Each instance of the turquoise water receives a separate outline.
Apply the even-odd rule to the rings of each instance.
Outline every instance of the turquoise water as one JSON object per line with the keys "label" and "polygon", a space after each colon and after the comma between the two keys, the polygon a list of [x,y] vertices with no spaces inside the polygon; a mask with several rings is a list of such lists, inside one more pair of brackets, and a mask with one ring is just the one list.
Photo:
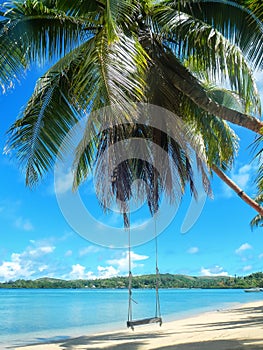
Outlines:
{"label": "turquoise water", "polygon": [[[122,329],[126,328],[128,301],[128,290],[80,290],[76,289],[68,290],[0,289],[0,349],[7,345],[11,346],[43,341],[65,339],[69,337],[116,329]],[[263,293],[246,293],[242,290],[231,290],[168,289],[160,291],[160,298],[163,321],[168,321],[204,311],[215,310],[232,306],[236,304],[254,301],[263,299]],[[142,318],[154,316],[155,312],[155,290],[133,290],[133,298],[138,304],[133,303],[134,318]]]}

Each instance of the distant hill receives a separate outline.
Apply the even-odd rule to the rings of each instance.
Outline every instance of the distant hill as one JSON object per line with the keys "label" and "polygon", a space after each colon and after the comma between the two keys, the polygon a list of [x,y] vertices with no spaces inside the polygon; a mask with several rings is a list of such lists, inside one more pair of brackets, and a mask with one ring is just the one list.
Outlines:
{"label": "distant hill", "polygon": [[[161,274],[158,282],[160,288],[201,288],[205,289],[218,288],[245,288],[258,287],[263,288],[263,272],[259,272],[243,277],[215,276],[192,276],[176,274]],[[82,279],[74,280],[64,280],[55,278],[45,277],[34,280],[25,280],[21,279],[13,281],[4,282],[0,283],[0,288],[46,288],[50,289],[59,288],[65,288],[69,289],[76,288],[92,288],[90,289],[99,288],[128,288],[128,277],[121,276],[112,278],[102,279],[86,280]],[[156,284],[156,275],[141,275],[139,276],[133,276],[132,281],[132,288],[155,288]]]}
{"label": "distant hill", "polygon": [[51,283],[62,282],[65,280],[61,279],[47,277],[41,277],[43,278],[39,278],[33,281],[41,282],[39,283],[44,282]]}

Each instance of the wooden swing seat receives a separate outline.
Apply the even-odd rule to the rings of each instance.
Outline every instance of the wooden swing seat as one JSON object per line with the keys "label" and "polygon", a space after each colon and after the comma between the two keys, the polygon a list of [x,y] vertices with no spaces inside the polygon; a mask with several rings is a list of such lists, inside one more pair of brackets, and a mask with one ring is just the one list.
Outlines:
{"label": "wooden swing seat", "polygon": [[133,330],[135,325],[136,326],[150,324],[155,323],[159,323],[160,327],[162,324],[162,318],[160,317],[151,317],[153,318],[138,319],[140,320],[127,321],[127,325],[128,329],[129,327]]}

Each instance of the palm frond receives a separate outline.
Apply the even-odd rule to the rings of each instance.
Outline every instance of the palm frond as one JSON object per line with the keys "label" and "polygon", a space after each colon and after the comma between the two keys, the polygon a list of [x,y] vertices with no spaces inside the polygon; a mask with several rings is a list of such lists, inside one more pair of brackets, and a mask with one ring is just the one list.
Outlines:
{"label": "palm frond", "polygon": [[70,0],[42,0],[42,1],[47,7],[51,8],[55,6],[58,9],[63,12],[67,15],[71,17],[78,18],[83,18],[81,19],[89,18],[90,15],[93,14],[95,18],[99,19],[99,17],[103,14],[105,7],[104,1],[90,0],[86,1],[84,0],[78,1]]}
{"label": "palm frond", "polygon": [[245,1],[203,0],[175,1],[167,0],[169,1],[163,1],[157,7],[169,12],[169,7],[183,18],[186,14],[206,24],[211,26],[218,31],[233,44],[238,46],[252,64],[255,69],[260,68],[263,62],[262,60],[263,29],[262,21],[255,16],[261,13],[255,9],[260,9],[256,1],[244,0]]}
{"label": "palm frond", "polygon": [[[92,38],[83,44],[79,48],[72,51],[51,68],[45,76],[39,80],[34,93],[27,106],[22,117],[11,127],[10,132],[9,150],[16,149],[18,159],[26,170],[26,182],[31,185],[37,182],[42,175],[51,167],[64,137],[77,120],[76,111],[79,107],[83,112],[87,108],[94,110],[112,104],[118,103],[120,109],[124,109],[128,117],[131,109],[131,102],[142,99],[144,86],[143,77],[140,76],[147,63],[140,45],[131,39],[122,37],[110,51],[103,51],[97,44],[102,39],[99,35]],[[52,122],[48,121],[52,118]]]}
{"label": "palm frond", "polygon": [[256,227],[256,228],[261,227],[263,226],[263,217],[259,214],[257,215],[251,220],[250,225],[250,226],[252,230]]}
{"label": "palm frond", "polygon": [[92,13],[86,14],[85,18],[71,16],[54,6],[55,2],[51,0],[45,1],[29,0],[25,2],[15,1],[11,3],[10,8],[4,13],[4,17],[1,19],[0,36],[0,81],[1,85],[6,86],[16,78],[33,62],[42,65],[49,63],[63,56],[79,45],[96,31],[98,26],[96,15]]}
{"label": "palm frond", "polygon": [[205,146],[204,145],[207,163],[210,167],[215,164],[224,170],[231,169],[236,155],[238,151],[238,137],[230,126],[223,120],[215,116],[205,112],[185,96],[183,96],[180,108],[183,116],[183,120],[190,125],[191,130],[197,135],[199,135]]}
{"label": "palm frond", "polygon": [[65,76],[49,72],[39,80],[33,94],[28,103],[21,117],[10,127],[9,132],[10,136],[5,150],[13,156],[17,158],[22,168],[26,174],[26,184],[33,187],[53,165],[58,154],[59,149],[65,136],[76,122],[78,117],[76,112],[70,103],[69,88],[69,84]]}
{"label": "palm frond", "polygon": [[[234,132],[225,121],[205,111],[187,95],[182,91],[178,89],[171,74],[166,71],[167,65],[163,66],[163,59],[156,59],[152,52],[152,60],[153,64],[148,74],[148,78],[147,82],[149,87],[149,101],[153,104],[159,105],[172,112],[184,121],[195,137],[193,140],[194,149],[199,150],[204,154],[208,164],[210,166],[215,162],[218,166],[222,166],[225,169],[231,167],[238,148],[238,139]],[[214,101],[229,108],[234,108],[238,110],[242,109],[238,96],[228,91],[216,88],[200,86],[196,91],[199,90],[201,95],[201,91]],[[177,80],[177,84],[181,86],[179,78],[183,77],[178,66],[173,66],[179,73]],[[195,84],[193,80],[192,86]]]}
{"label": "palm frond", "polygon": [[213,85],[209,85],[206,89],[207,93],[211,99],[215,101],[219,104],[238,111],[242,113],[245,111],[245,102],[242,100],[238,94],[231,90],[225,89],[223,87],[223,89]]}
{"label": "palm frond", "polygon": [[[186,186],[189,183],[192,192],[197,195],[194,183],[194,175],[192,169],[192,163],[190,150],[191,146],[186,141],[184,147],[178,144],[175,139],[170,137],[169,133],[165,133],[161,131],[144,124],[124,123],[98,132],[95,139],[86,138],[86,142],[82,138],[79,148],[79,158],[75,160],[74,166],[75,182],[75,188],[84,180],[88,174],[87,169],[94,174],[97,191],[100,195],[101,204],[104,209],[109,208],[113,201],[118,203],[122,212],[126,211],[128,203],[131,198],[135,198],[139,202],[146,197],[151,214],[157,213],[160,199],[164,193],[171,203],[180,202]],[[168,155],[168,162],[157,152],[152,148],[152,144],[156,145]],[[114,152],[107,156],[107,151],[114,146],[115,148]],[[134,187],[134,180],[142,180],[137,183],[137,187]],[[154,164],[161,166],[161,172],[155,167]],[[135,141],[131,144],[128,140]]]}
{"label": "palm frond", "polygon": [[[26,183],[32,186],[52,167],[57,156],[62,157],[64,149],[59,148],[66,136],[82,115],[88,113],[87,122],[81,131],[79,143],[71,145],[75,151],[74,170],[74,187],[79,186],[92,172],[96,180],[97,189],[102,194],[102,207],[107,208],[113,199],[125,213],[131,196],[141,200],[146,196],[151,215],[156,213],[163,194],[172,202],[180,200],[188,184],[193,195],[197,196],[193,168],[194,158],[202,175],[205,191],[211,192],[207,167],[217,166],[223,169],[230,169],[237,149],[237,138],[233,131],[223,119],[246,126],[257,132],[262,125],[258,120],[244,113],[260,114],[260,101],[249,63],[254,67],[261,67],[263,50],[261,25],[252,15],[252,20],[247,19],[247,8],[224,3],[224,10],[233,9],[225,18],[220,12],[223,1],[187,0],[153,2],[149,1],[117,0],[29,0],[25,1],[10,1],[0,21],[0,84],[5,88],[33,62],[40,64],[60,59],[38,82],[33,94],[20,117],[9,130],[10,138],[7,151],[14,152],[26,172]],[[150,114],[140,123],[143,111],[141,102],[148,102],[163,107],[166,111],[162,114],[163,130],[153,127]],[[160,162],[161,157],[152,145],[168,155],[168,163]],[[115,147],[108,162],[102,161],[109,151]],[[137,141],[132,152],[129,146],[130,138]],[[166,120],[167,111],[173,111],[174,119]],[[216,88],[210,88],[206,82],[218,84]],[[121,152],[125,153],[122,161],[117,161]],[[133,181],[137,179],[143,180],[135,187]],[[232,18],[242,13],[235,23]],[[164,166],[159,169],[155,166],[158,162]],[[146,141],[146,147],[141,147],[141,141]],[[124,222],[128,220],[124,212]],[[185,127],[180,129],[181,122]]]}
{"label": "palm frond", "polygon": [[176,11],[174,9],[165,7],[162,11],[158,10],[156,15],[161,32],[165,34],[165,41],[167,46],[173,51],[175,55],[180,57],[187,62],[187,66],[194,71],[202,72],[209,81],[224,83],[226,87],[231,86],[246,102],[247,112],[253,109],[253,113],[260,113],[260,98],[252,73],[247,62],[239,49],[226,38],[213,26],[195,18],[194,16]]}
{"label": "palm frond", "polygon": [[263,4],[261,0],[244,0],[240,2],[243,4],[257,16],[262,23],[263,20]]}
{"label": "palm frond", "polygon": [[27,67],[27,61],[24,53],[16,42],[6,37],[4,39],[2,34],[3,28],[0,32],[0,85],[2,92],[4,92],[15,84],[15,82],[20,80],[23,76],[23,72]]}
{"label": "palm frond", "polygon": [[82,53],[75,71],[72,83],[73,90],[83,109],[87,108],[91,104],[91,110],[96,110],[105,106],[114,104],[118,104],[119,108],[129,112],[130,105],[135,102],[142,101],[144,97],[145,82],[144,78],[148,57],[139,42],[119,32],[118,36],[118,40],[109,46],[106,32],[102,31],[88,41],[83,47]]}
{"label": "palm frond", "polygon": [[124,31],[125,28],[130,31],[130,28],[135,25],[134,21],[139,18],[137,18],[139,14],[140,8],[143,5],[138,2],[130,0],[108,0],[107,5],[110,10],[112,18],[116,24],[120,27],[120,25]]}
{"label": "palm frond", "polygon": [[[259,214],[258,214],[252,220],[251,219],[250,226],[252,230],[256,227],[256,228],[261,227],[263,226],[263,216]],[[261,204],[263,203],[263,193],[261,190],[261,193],[257,195],[255,199],[256,203]]]}
{"label": "palm frond", "polygon": [[258,191],[258,197],[257,195],[258,200],[259,200],[263,199],[261,197],[263,194],[263,148],[262,146],[263,142],[263,137],[261,134],[260,136],[256,138],[250,146],[254,155],[254,161],[256,160],[258,163],[258,168],[256,180],[255,180],[257,185]]}
{"label": "palm frond", "polygon": [[152,61],[161,68],[161,74],[170,81],[170,86],[177,89],[189,98],[204,111],[212,115],[215,115],[224,120],[230,121],[230,122],[247,128],[255,132],[260,133],[262,128],[263,123],[253,116],[248,114],[239,112],[219,104],[214,101],[209,97],[203,84],[184,66],[182,64],[174,54],[168,50],[164,51],[162,47],[157,41],[150,48],[146,47],[146,48],[150,53]]}
{"label": "palm frond", "polygon": [[[210,166],[214,164],[224,170],[230,169],[237,154],[238,150],[238,137],[230,126],[223,120],[215,116],[205,112],[193,103],[190,99],[185,98],[182,104],[182,108],[185,118],[193,124],[196,132],[201,134],[206,146],[207,161]],[[243,113],[244,108],[238,96],[230,90],[220,89],[214,86],[209,86],[206,90],[209,97],[217,103],[228,108],[234,109]]]}

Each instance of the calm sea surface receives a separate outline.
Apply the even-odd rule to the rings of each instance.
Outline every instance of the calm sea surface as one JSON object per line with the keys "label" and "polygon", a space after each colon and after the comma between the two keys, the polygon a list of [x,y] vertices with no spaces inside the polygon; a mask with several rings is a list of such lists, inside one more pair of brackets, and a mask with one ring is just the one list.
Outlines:
{"label": "calm sea surface", "polygon": [[[69,337],[116,329],[122,329],[126,327],[128,301],[128,290],[80,290],[76,289],[70,290],[51,290],[19,289],[15,290],[5,289],[0,289],[0,348],[2,349],[7,345],[11,346],[43,341],[65,339]],[[241,303],[259,300],[263,300],[263,293],[246,293],[242,290],[201,290],[185,289],[177,290],[160,290],[160,298],[163,321],[168,321],[204,311],[215,310]],[[134,290],[133,297],[138,304],[133,303],[134,318],[140,318],[151,317],[155,315],[155,290]]]}

